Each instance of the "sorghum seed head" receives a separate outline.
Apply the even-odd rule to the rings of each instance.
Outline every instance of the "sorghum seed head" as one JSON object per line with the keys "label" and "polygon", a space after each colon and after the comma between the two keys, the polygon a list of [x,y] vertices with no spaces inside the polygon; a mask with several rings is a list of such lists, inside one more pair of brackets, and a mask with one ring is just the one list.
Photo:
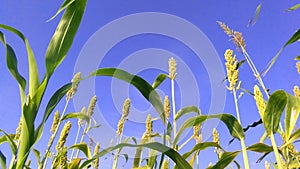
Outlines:
{"label": "sorghum seed head", "polygon": [[[84,122],[80,117],[78,120],[78,126],[82,126],[84,123]],[[82,108],[80,113],[83,114],[87,113],[86,112],[86,107],[84,107]]]}
{"label": "sorghum seed head", "polygon": [[60,118],[60,114],[58,110],[57,110],[54,115],[53,121],[50,131],[52,134],[56,129]]}
{"label": "sorghum seed head", "polygon": [[300,64],[299,60],[296,64],[296,66],[298,74],[300,74]]}
{"label": "sorghum seed head", "polygon": [[22,130],[22,118],[21,116],[18,124],[18,125],[16,129],[16,131],[14,139],[17,140],[20,138],[20,134]]}
{"label": "sorghum seed head", "polygon": [[262,118],[263,118],[265,109],[266,109],[266,103],[264,99],[263,100],[263,96],[262,93],[257,85],[255,85],[254,88],[254,97],[256,104],[257,107],[260,115],[261,117]]}
{"label": "sorghum seed head", "polygon": [[90,103],[88,109],[87,114],[89,117],[92,116],[92,115],[94,111],[95,106],[97,101],[97,99],[96,94],[95,97],[94,95],[90,101]]}
{"label": "sorghum seed head", "polygon": [[162,169],[169,169],[169,164],[167,160],[165,159],[163,160]]}
{"label": "sorghum seed head", "polygon": [[152,135],[153,127],[153,123],[152,118],[150,114],[148,114],[146,121],[146,130],[143,135],[143,138],[146,139],[151,137]]}
{"label": "sorghum seed head", "polygon": [[239,75],[237,67],[238,61],[237,62],[236,56],[232,57],[233,53],[233,51],[228,49],[229,50],[226,50],[225,54],[224,54],[226,62],[225,64],[227,72],[227,76],[229,83],[229,88],[227,89],[232,90],[235,88],[235,87],[238,81],[238,75]]}
{"label": "sorghum seed head", "polygon": [[63,147],[66,141],[66,139],[69,133],[71,126],[71,122],[69,121],[66,123],[65,124],[61,132],[60,137],[57,144],[56,149],[58,151]]}
{"label": "sorghum seed head", "polygon": [[61,168],[62,169],[68,168],[67,167],[67,147],[65,146],[63,146],[61,150],[62,155],[60,156],[59,160],[59,164]]}
{"label": "sorghum seed head", "polygon": [[294,96],[299,97],[300,97],[300,91],[298,86],[294,86],[293,93],[294,91]]}
{"label": "sorghum seed head", "polygon": [[127,118],[129,114],[129,110],[130,108],[131,102],[129,98],[128,98],[124,101],[123,105],[122,114],[122,116],[126,118],[126,116]]}
{"label": "sorghum seed head", "polygon": [[125,120],[124,116],[123,118],[122,116],[118,123],[117,130],[116,134],[118,135],[122,135],[121,134],[123,131]]}
{"label": "sorghum seed head", "polygon": [[224,31],[227,35],[232,35],[232,32],[229,27],[225,24],[219,21],[216,22],[219,24],[219,25]]}
{"label": "sorghum seed head", "polygon": [[176,73],[176,64],[177,66],[175,59],[172,57],[171,57],[168,62],[169,64],[169,76],[173,81],[175,79]]}
{"label": "sorghum seed head", "polygon": [[197,125],[193,127],[193,137],[196,138],[198,137],[200,129],[200,127],[201,126]]}
{"label": "sorghum seed head", "polygon": [[233,40],[238,50],[242,50],[242,51],[246,49],[246,46],[245,41],[243,37],[241,32],[234,31],[233,36]]}
{"label": "sorghum seed head", "polygon": [[[98,169],[99,167],[99,158],[97,159],[93,162],[93,167],[94,169]],[[94,156],[98,154],[100,146],[100,145],[101,144],[97,143],[94,150]]]}
{"label": "sorghum seed head", "polygon": [[170,103],[169,98],[166,94],[164,101],[164,110],[166,118],[169,119],[170,117]]}
{"label": "sorghum seed head", "polygon": [[73,98],[73,97],[77,91],[79,83],[80,83],[81,78],[81,74],[79,71],[78,73],[74,75],[73,79],[71,80],[72,84],[72,86],[70,90],[68,91],[66,95],[67,95],[66,99],[69,100],[72,98]]}
{"label": "sorghum seed head", "polygon": [[219,144],[220,143],[219,134],[216,128],[214,128],[213,131],[213,142],[215,142]]}

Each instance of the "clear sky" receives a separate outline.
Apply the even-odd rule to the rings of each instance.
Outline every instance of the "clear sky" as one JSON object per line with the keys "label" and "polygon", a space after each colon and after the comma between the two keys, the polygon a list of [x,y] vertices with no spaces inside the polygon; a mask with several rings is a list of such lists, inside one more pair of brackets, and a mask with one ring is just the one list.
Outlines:
{"label": "clear sky", "polygon": [[[54,74],[49,84],[42,107],[46,104],[51,95],[60,87],[71,80],[76,71],[82,71],[84,76],[98,67],[117,67],[122,68],[129,72],[140,75],[151,84],[158,73],[167,73],[168,69],[167,64],[168,58],[173,57],[178,61],[178,77],[176,83],[177,110],[182,107],[193,104],[199,106],[203,114],[226,112],[235,115],[232,93],[225,90],[225,85],[222,81],[224,77],[224,53],[227,48],[236,49],[233,44],[219,27],[216,21],[226,22],[230,28],[242,32],[246,42],[248,52],[259,71],[263,70],[271,59],[300,26],[299,22],[300,10],[289,12],[284,11],[299,2],[295,0],[264,1],[261,10],[257,23],[253,26],[247,27],[249,19],[254,16],[256,7],[262,1],[256,0],[239,1],[235,0],[219,1],[215,0],[205,1],[135,1],[131,0],[123,1],[89,1],[83,19],[72,47],[66,58]],[[99,131],[95,130],[92,134],[96,141],[100,141],[104,147],[108,146],[111,137],[115,132],[111,129],[116,128],[121,112],[122,103],[126,97],[130,97],[132,101],[132,113],[125,129],[125,136],[131,136],[140,137],[144,130],[144,121],[148,113],[157,118],[157,115],[144,98],[133,88],[124,83],[108,78],[95,78],[84,82],[68,111],[80,111],[81,106],[88,106],[89,99],[95,94],[99,97],[95,118],[103,127]],[[60,16],[50,22],[46,22],[56,11],[62,2],[52,1],[16,1],[2,0],[0,4],[0,23],[9,25],[18,29],[28,38],[36,57],[41,77],[45,73],[44,55]],[[17,84],[6,67],[4,47],[0,46],[0,74],[1,78],[0,87],[0,128],[10,133],[14,133],[20,114],[20,102]],[[295,44],[286,48],[268,74],[263,79],[266,85],[272,92],[278,89],[283,89],[291,93],[294,85],[299,84],[299,76],[296,71],[294,57],[299,56],[299,45]],[[245,94],[240,100],[241,118],[244,127],[260,118],[257,111],[252,96]],[[23,76],[28,77],[27,58],[24,46],[20,40],[12,34],[5,32],[8,40],[16,52],[19,62],[19,70]],[[210,134],[212,127],[217,127],[220,132],[222,146],[229,150],[236,150],[241,147],[237,141],[227,147],[227,143],[231,138],[225,126],[214,121],[206,125],[206,141],[211,140]],[[240,79],[243,87],[253,92],[253,87],[257,82],[248,65],[244,64],[240,70]],[[248,146],[257,142],[264,131],[261,126],[250,130],[246,133],[246,142]],[[216,158],[211,152],[208,156],[200,156],[201,169],[206,167],[210,161],[215,162]],[[170,95],[170,82],[166,81],[158,89],[161,96]],[[249,153],[251,166],[255,168],[262,168],[262,164],[254,163],[261,156],[254,153]],[[46,144],[50,134],[46,130],[42,142],[36,146],[41,147]],[[153,123],[157,131],[161,131],[160,120]],[[244,59],[242,55],[235,50],[238,60]],[[63,102],[57,107],[62,111]],[[265,159],[274,159],[272,154]],[[242,158],[238,155],[238,161],[242,162]],[[41,111],[38,118],[42,117]],[[131,164],[124,167],[128,168]]]}

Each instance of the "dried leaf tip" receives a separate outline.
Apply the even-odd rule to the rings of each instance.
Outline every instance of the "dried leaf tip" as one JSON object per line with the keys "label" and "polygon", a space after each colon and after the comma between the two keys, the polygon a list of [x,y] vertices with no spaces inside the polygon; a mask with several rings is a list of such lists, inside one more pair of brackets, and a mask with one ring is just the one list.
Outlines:
{"label": "dried leaf tip", "polygon": [[177,64],[175,59],[172,57],[171,57],[168,62],[169,64],[169,76],[173,81],[175,79],[176,73],[176,68]]}
{"label": "dried leaf tip", "polygon": [[164,101],[164,110],[165,116],[168,120],[170,117],[170,103],[169,98],[166,94]]}
{"label": "dried leaf tip", "polygon": [[232,31],[230,29],[227,25],[220,21],[217,21],[217,22],[219,25],[224,31],[227,35],[232,35]]}
{"label": "dried leaf tip", "polygon": [[63,148],[63,147],[65,143],[71,127],[71,122],[69,121],[66,123],[65,124],[61,132],[60,137],[57,144],[56,149],[58,151]]}
{"label": "dried leaf tip", "polygon": [[50,131],[52,134],[56,129],[59,122],[60,116],[60,114],[58,110],[57,110],[54,115],[53,121]]}
{"label": "dried leaf tip", "polygon": [[225,64],[227,72],[227,77],[229,82],[229,86],[228,88],[229,90],[233,90],[235,88],[238,81],[238,77],[239,73],[238,68],[238,62],[235,55],[234,57],[233,55],[233,51],[229,49],[227,50],[226,50],[225,54],[224,54],[226,62]]}
{"label": "dried leaf tip", "polygon": [[70,90],[68,91],[66,95],[67,95],[67,98],[65,99],[70,100],[72,97],[73,99],[73,97],[77,91],[78,87],[79,84],[81,79],[83,78],[81,78],[81,74],[79,71],[78,73],[74,75],[73,79],[71,80],[72,84],[72,86]]}
{"label": "dried leaf tip", "polygon": [[294,86],[293,90],[294,94],[294,96],[299,97],[300,97],[300,91],[298,86]]}
{"label": "dried leaf tip", "polygon": [[266,109],[266,102],[263,98],[263,97],[262,93],[257,85],[255,85],[254,88],[254,97],[256,104],[257,107],[260,115],[261,117],[262,118],[263,118],[265,109]]}
{"label": "dried leaf tip", "polygon": [[93,112],[94,114],[94,110],[97,100],[97,96],[96,95],[92,97],[90,101],[88,109],[87,114],[89,117],[92,116]]}

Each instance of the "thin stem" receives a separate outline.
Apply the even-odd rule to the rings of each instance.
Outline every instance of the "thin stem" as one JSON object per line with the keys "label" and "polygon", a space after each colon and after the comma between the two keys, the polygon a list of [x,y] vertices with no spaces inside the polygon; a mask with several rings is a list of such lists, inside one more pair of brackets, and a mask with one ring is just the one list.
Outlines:
{"label": "thin stem", "polygon": [[47,158],[51,148],[53,144],[55,138],[57,134],[62,121],[62,117],[63,118],[65,113],[70,100],[68,98],[67,100],[61,116],[58,122],[57,127],[56,127],[54,132],[50,138],[47,149],[46,148],[45,154],[41,162],[42,163],[42,167],[41,168],[45,169],[47,161]]}
{"label": "thin stem", "polygon": [[269,136],[271,140],[273,148],[273,149],[278,166],[278,169],[283,169],[280,157],[277,146],[273,133],[272,132]]}
{"label": "thin stem", "polygon": [[[118,148],[115,152],[113,164],[112,169],[116,169],[117,167],[119,153],[119,149]],[[119,139],[117,139],[117,144],[118,144],[122,141],[123,133],[124,132],[122,132],[119,137]],[[118,138],[117,136],[116,138]]]}
{"label": "thin stem", "polygon": [[[248,154],[247,156],[246,146],[244,140],[244,138],[241,138],[240,140],[241,142],[242,150],[244,161],[244,163],[245,169],[250,169],[249,165]],[[234,100],[235,106],[237,117],[239,123],[241,124],[240,117],[239,109],[238,106],[238,102],[236,94],[236,88],[233,89]]]}
{"label": "thin stem", "polygon": [[[74,145],[77,144],[78,137],[79,137],[80,130],[81,128],[79,123],[78,128],[76,136]],[[74,156],[75,149],[72,149],[72,151],[70,159],[72,160],[73,158],[73,154]]]}
{"label": "thin stem", "polygon": [[[176,109],[175,96],[174,81],[174,79],[171,79],[171,90],[172,100],[172,104],[173,120],[173,135],[174,139],[177,133],[177,129],[175,117],[176,113]],[[173,145],[174,148],[176,145]]]}
{"label": "thin stem", "polygon": [[178,149],[178,151],[183,148],[186,144],[194,138],[193,134],[192,136],[183,143]]}
{"label": "thin stem", "polygon": [[[85,134],[86,136],[87,130],[87,125],[85,122],[84,130],[81,136],[79,143],[81,143],[83,141]],[[76,158],[78,158],[79,154],[79,150],[77,150],[75,157]]]}

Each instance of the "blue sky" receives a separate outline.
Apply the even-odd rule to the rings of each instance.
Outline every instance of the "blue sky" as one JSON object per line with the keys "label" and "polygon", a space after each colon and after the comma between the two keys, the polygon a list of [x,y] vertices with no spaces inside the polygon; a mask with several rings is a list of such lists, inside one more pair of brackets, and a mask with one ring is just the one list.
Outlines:
{"label": "blue sky", "polygon": [[[45,95],[44,106],[51,95],[61,86],[69,81],[77,69],[76,65],[87,66],[85,70],[79,71],[87,71],[93,55],[104,58],[98,67],[123,67],[130,72],[135,71],[151,83],[158,73],[167,72],[167,58],[174,56],[178,61],[179,69],[182,73],[178,72],[178,80],[176,84],[177,110],[182,106],[193,104],[199,106],[203,114],[227,112],[235,115],[232,95],[226,90],[225,107],[213,107],[211,94],[213,86],[224,89],[223,79],[215,79],[214,84],[210,83],[211,74],[208,69],[214,68],[215,65],[204,63],[200,58],[219,56],[220,63],[224,62],[223,54],[227,48],[236,49],[233,44],[218,26],[216,21],[223,21],[233,29],[241,31],[246,41],[247,50],[259,71],[262,71],[271,59],[299,27],[299,11],[286,12],[285,10],[296,4],[297,0],[287,1],[264,1],[258,21],[254,26],[247,27],[249,19],[254,16],[256,7],[261,1],[257,0],[239,1],[235,0],[229,1],[192,1],[188,2],[182,1],[173,2],[163,1],[107,1],[88,1],[87,9],[71,49],[65,60],[53,75]],[[90,40],[91,37],[97,37],[97,31],[101,33],[102,28],[110,28],[111,23],[116,23],[122,18],[136,14],[142,14],[146,12],[160,13],[164,15],[173,16],[193,25],[207,37],[202,39],[203,44],[199,44],[199,48],[206,45],[213,46],[215,50],[211,51],[212,56],[200,55],[186,43],[172,37],[157,33],[148,33],[161,25],[149,25],[146,32],[121,39],[110,48],[104,56],[99,56],[92,51],[84,52],[87,48],[86,43],[92,41],[101,44],[108,44],[114,39],[118,38],[119,34],[110,32],[105,39]],[[61,2],[51,1],[11,1],[5,0],[0,2],[0,22],[15,27],[25,34],[34,50],[41,76],[45,73],[44,60],[44,55],[59,18],[46,22],[57,10]],[[134,113],[129,119],[128,126],[124,131],[127,136],[141,136],[144,130],[142,122],[148,113],[155,115],[154,111],[146,101],[135,89],[117,81],[113,81],[109,78],[96,78],[88,81],[96,85],[91,90],[95,93],[84,94],[88,89],[82,88],[82,95],[76,96],[75,102],[69,107],[68,112],[81,110],[81,105],[87,106],[92,94],[97,94],[99,100],[97,113],[102,115],[107,126],[115,128],[119,119],[123,99],[128,96],[132,98]],[[0,85],[0,123],[0,127],[9,133],[13,133],[19,120],[20,110],[20,103],[17,84],[9,73],[6,67],[4,47],[0,46],[0,74],[2,78]],[[294,57],[299,55],[299,46],[294,44],[286,48],[268,74],[263,79],[266,85],[272,92],[278,89],[283,89],[291,93],[293,86],[299,84],[298,75],[296,71]],[[243,126],[256,121],[259,117],[252,97],[246,94],[240,101],[241,117]],[[28,73],[26,52],[22,42],[12,34],[7,33],[7,40],[15,50],[19,61],[19,69],[26,78]],[[248,65],[244,64],[240,70],[240,79],[243,83],[243,87],[251,91],[257,83]],[[227,142],[231,138],[224,124],[217,125],[220,131],[222,140],[221,144],[229,150],[235,150],[241,148],[237,141],[227,148]],[[250,145],[257,142],[263,133],[262,126],[246,132],[246,144]],[[125,27],[119,27],[120,32],[140,27],[141,23],[146,24],[147,20],[129,24],[124,23]],[[167,80],[159,89],[161,96],[170,94],[170,84]],[[249,153],[252,167],[259,168],[263,165],[254,163],[260,155],[253,153]],[[170,27],[170,32],[185,32],[182,27]],[[205,159],[201,166],[205,167],[211,161],[216,160],[215,156],[210,160]],[[46,130],[44,140],[38,146],[42,147],[49,136]],[[95,132],[91,133],[101,142],[101,137]],[[160,122],[156,121],[154,125],[160,131]],[[243,56],[235,51],[239,60],[243,59]],[[97,51],[105,47],[100,45],[93,50]],[[210,112],[211,108],[221,111],[219,112]],[[139,58],[139,61],[132,61],[131,58]],[[273,159],[272,154],[266,159]],[[63,103],[57,109],[62,109]],[[96,120],[101,117],[95,115]],[[186,34],[192,37],[197,35]],[[193,87],[199,90],[194,92]],[[147,61],[151,57],[156,58]],[[136,131],[136,127],[142,128]],[[237,161],[241,161],[240,155]],[[217,124],[215,121],[210,124]],[[146,59],[141,59],[142,55]],[[120,89],[123,85],[124,89]]]}

